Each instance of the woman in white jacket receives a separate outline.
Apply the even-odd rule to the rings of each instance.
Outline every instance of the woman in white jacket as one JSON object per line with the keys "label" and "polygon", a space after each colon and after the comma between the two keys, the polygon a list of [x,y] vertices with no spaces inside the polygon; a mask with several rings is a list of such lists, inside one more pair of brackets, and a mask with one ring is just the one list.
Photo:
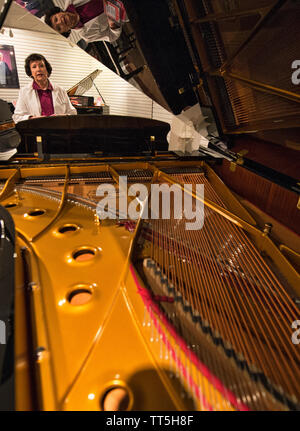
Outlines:
{"label": "woman in white jacket", "polygon": [[26,86],[21,88],[14,112],[13,119],[15,123],[31,118],[35,118],[43,116],[60,115],[76,115],[77,113],[76,109],[72,106],[65,90],[57,85],[50,82],[48,78],[51,74],[52,70],[51,66],[44,56],[37,54],[32,54],[25,59],[25,71],[27,75],[31,77],[34,80]]}
{"label": "woman in white jacket", "polygon": [[87,43],[101,40],[110,42],[114,42],[120,37],[122,29],[120,25],[109,19],[105,13],[103,0],[67,0],[66,2],[64,11],[58,7],[54,7],[48,11],[45,16],[45,23],[64,36],[68,37],[72,30],[76,31]]}

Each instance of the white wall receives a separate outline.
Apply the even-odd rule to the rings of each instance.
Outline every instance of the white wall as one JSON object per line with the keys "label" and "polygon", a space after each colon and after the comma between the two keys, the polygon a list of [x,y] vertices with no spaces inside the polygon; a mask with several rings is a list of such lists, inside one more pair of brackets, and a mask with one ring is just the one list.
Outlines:
{"label": "white wall", "polygon": [[[31,53],[36,52],[44,55],[51,64],[53,69],[51,78],[54,82],[67,90],[94,70],[99,68],[103,72],[96,78],[95,82],[110,109],[110,114],[137,116],[156,119],[163,121],[171,122],[173,115],[160,106],[130,84],[111,71],[106,67],[77,46],[73,46],[62,36],[16,29],[12,29],[14,36],[13,38],[9,37],[7,28],[4,34],[0,34],[0,44],[13,45],[15,50],[18,74],[21,87],[30,82],[30,78],[25,74],[24,67],[25,58]],[[0,97],[5,100],[10,101],[16,100],[18,96],[18,90],[14,89],[0,89]],[[94,87],[85,94],[96,98],[99,95]]]}

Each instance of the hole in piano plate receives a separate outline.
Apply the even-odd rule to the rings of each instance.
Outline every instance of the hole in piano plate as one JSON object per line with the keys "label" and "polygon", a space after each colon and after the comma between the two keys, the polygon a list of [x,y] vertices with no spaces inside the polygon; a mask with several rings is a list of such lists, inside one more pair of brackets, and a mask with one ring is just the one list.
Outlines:
{"label": "hole in piano plate", "polygon": [[101,402],[101,410],[106,411],[128,411],[131,403],[130,400],[130,396],[126,387],[117,386],[108,389],[103,396]]}
{"label": "hole in piano plate", "polygon": [[34,209],[36,210],[29,211],[28,214],[29,216],[34,217],[43,215],[46,211],[42,209]]}
{"label": "hole in piano plate", "polygon": [[67,300],[68,298],[69,303],[74,306],[83,305],[90,301],[92,296],[92,291],[86,288],[87,289],[81,288],[73,290],[70,294],[69,293]]}
{"label": "hole in piano plate", "polygon": [[15,203],[7,203],[7,204],[3,206],[6,208],[12,208],[17,206],[17,204]]}
{"label": "hole in piano plate", "polygon": [[76,231],[79,229],[79,226],[75,224],[66,224],[64,225],[58,229],[58,232],[62,234],[75,232]]}
{"label": "hole in piano plate", "polygon": [[82,249],[77,251],[72,254],[73,259],[77,262],[81,262],[88,261],[94,258],[95,254],[95,251],[91,249]]}

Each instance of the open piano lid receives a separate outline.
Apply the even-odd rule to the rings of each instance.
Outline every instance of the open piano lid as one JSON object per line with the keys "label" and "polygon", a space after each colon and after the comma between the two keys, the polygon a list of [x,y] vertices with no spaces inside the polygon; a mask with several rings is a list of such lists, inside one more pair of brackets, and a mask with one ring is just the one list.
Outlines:
{"label": "open piano lid", "polygon": [[[101,41],[94,42],[76,41],[87,52],[141,90],[175,115],[198,103],[203,107],[212,108],[220,136],[247,133],[275,143],[293,145],[299,144],[300,87],[298,58],[300,39],[300,7],[298,1],[288,0],[162,0],[123,0],[129,21],[123,24],[121,36],[113,43]],[[35,9],[30,12],[39,16],[45,14],[45,6],[42,1],[34,1]],[[63,6],[63,0],[52,0],[53,5]],[[75,41],[72,31],[69,41]]]}
{"label": "open piano lid", "polygon": [[67,92],[68,96],[83,95],[86,91],[90,90],[93,85],[95,78],[99,75],[101,71],[98,68],[79,82],[70,88]]}
{"label": "open piano lid", "polygon": [[[241,149],[250,152],[251,148],[240,143],[241,138],[247,137],[253,147],[263,147],[260,140],[287,147],[281,151],[291,152],[290,158],[294,163],[299,157],[296,151],[299,147],[300,87],[298,56],[300,40],[299,28],[300,4],[292,0],[160,0],[123,0],[129,20],[123,26],[121,36],[112,44],[100,41],[87,44],[86,51],[117,72],[122,77],[142,90],[154,100],[176,115],[198,103],[206,116],[210,112],[210,121],[216,121],[219,136],[233,149],[236,155],[227,154],[227,159],[235,162],[240,159],[238,154]],[[270,160],[269,146],[265,154],[253,155],[255,161],[293,177],[297,180],[297,166],[290,172],[288,166],[282,169],[276,162]]]}
{"label": "open piano lid", "polygon": [[[137,43],[170,110],[175,114],[199,101],[201,106],[212,106],[221,134],[258,133],[261,137],[272,139],[278,143],[283,133],[295,142],[294,136],[299,136],[300,94],[298,58],[300,34],[299,26],[300,14],[300,4],[294,1],[254,0],[166,0],[158,2],[154,0],[124,0],[130,23],[134,27]],[[137,80],[143,74],[137,74]],[[128,56],[131,61],[130,50]]]}
{"label": "open piano lid", "polygon": [[111,44],[106,42],[93,42],[88,44],[86,50],[116,72],[122,77],[139,88],[146,94],[175,115],[198,103],[203,108],[211,110],[220,136],[235,142],[234,136],[246,134],[278,144],[295,147],[299,146],[300,87],[298,58],[300,39],[299,29],[300,13],[299,3],[292,0],[160,0],[123,0],[130,21],[124,24],[120,38]]}

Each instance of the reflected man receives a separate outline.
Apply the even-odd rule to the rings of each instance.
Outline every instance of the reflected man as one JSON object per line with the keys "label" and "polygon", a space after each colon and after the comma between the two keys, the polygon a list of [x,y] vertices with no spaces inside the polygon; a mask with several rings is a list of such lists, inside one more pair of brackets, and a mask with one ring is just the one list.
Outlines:
{"label": "reflected man", "polygon": [[[46,13],[45,22],[55,30],[66,37],[70,35],[72,29],[79,33],[80,37],[89,43],[90,42],[103,40],[104,41],[113,42],[120,37],[122,29],[121,24],[114,21],[107,16],[105,12],[105,2],[102,0],[68,0],[64,11],[57,7],[53,8]],[[126,13],[123,4],[118,0],[124,16]]]}

